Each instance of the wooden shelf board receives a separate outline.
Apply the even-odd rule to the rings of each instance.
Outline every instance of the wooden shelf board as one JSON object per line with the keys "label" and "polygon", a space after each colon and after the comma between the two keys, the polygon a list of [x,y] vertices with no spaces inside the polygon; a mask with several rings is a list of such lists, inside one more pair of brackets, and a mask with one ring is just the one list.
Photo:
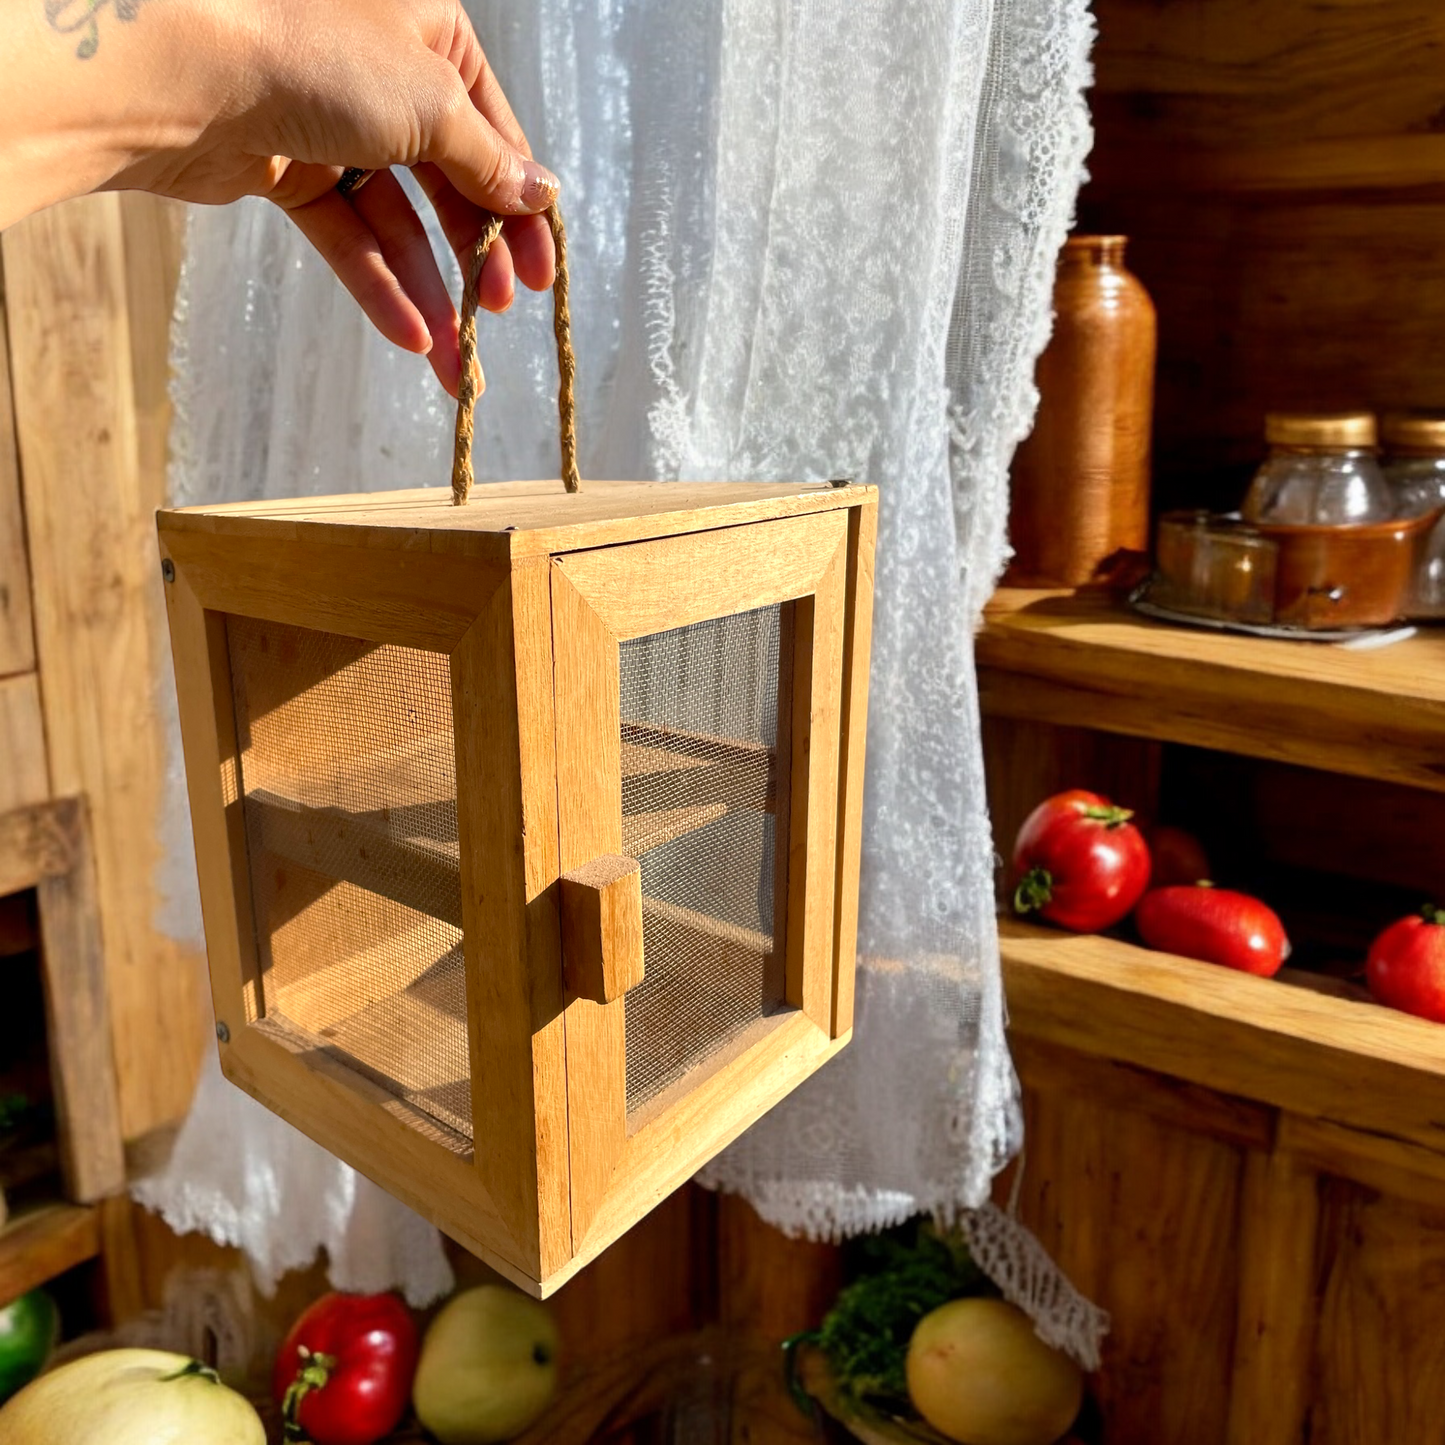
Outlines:
{"label": "wooden shelf board", "polygon": [[56,1203],[18,1213],[0,1232],[0,1308],[100,1253],[101,1240],[98,1207]]}
{"label": "wooden shelf board", "polygon": [[[460,853],[455,834],[455,802],[417,780],[413,766],[422,750],[391,750],[348,770],[341,784],[313,779],[273,780],[248,792],[245,806],[266,850],[322,876],[358,886],[458,928],[462,927]],[[635,858],[711,823],[737,807],[770,813],[774,808],[773,753],[768,747],[625,723],[621,755],[624,848]],[[337,795],[394,799],[385,812],[351,812],[328,803]]]}
{"label": "wooden shelf board", "polygon": [[425,838],[398,836],[383,822],[335,808],[311,808],[274,792],[258,791],[248,795],[246,805],[266,850],[325,877],[348,882],[457,927],[462,927],[459,845]]}
{"label": "wooden shelf board", "polygon": [[1291,982],[1257,978],[1220,967],[1147,950],[1106,936],[1069,934],[1007,918],[999,922],[1011,1032],[1164,1074],[1244,1099],[1415,1145],[1445,1157],[1445,1027],[1379,1006],[1301,985],[1310,976],[1294,973]]}
{"label": "wooden shelf board", "polygon": [[1161,739],[1445,792],[1445,630],[1429,630],[1380,650],[1355,651],[1328,644],[1259,639],[1162,624],[1140,617],[1103,593],[1003,590],[991,602],[977,647],[983,710],[994,715]]}
{"label": "wooden shelf board", "polygon": [[1104,151],[1091,165],[1091,179],[1101,190],[1132,192],[1158,187],[1167,179],[1169,190],[1183,194],[1290,196],[1379,191],[1419,191],[1437,193],[1445,188],[1445,138],[1437,134],[1349,135],[1263,146],[1237,145],[1184,149],[1177,144],[1142,141],[1126,150]]}

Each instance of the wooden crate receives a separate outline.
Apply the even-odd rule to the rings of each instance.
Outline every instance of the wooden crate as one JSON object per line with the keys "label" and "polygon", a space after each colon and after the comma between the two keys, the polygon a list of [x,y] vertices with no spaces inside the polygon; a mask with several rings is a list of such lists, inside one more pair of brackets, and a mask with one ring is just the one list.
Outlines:
{"label": "wooden crate", "polygon": [[592,483],[574,497],[552,482],[487,486],[463,509],[438,490],[162,512],[161,543],[222,1064],[228,1076],[522,1285],[545,1295],[612,1241],[847,1042],[850,1029],[876,492],[865,487]]}

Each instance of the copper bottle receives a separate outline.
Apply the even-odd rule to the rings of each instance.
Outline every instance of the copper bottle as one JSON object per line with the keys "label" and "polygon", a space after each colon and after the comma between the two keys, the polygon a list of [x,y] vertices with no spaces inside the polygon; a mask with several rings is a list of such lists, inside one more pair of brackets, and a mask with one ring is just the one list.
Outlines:
{"label": "copper bottle", "polygon": [[1041,398],[1034,429],[1016,452],[1012,470],[1010,539],[1015,555],[1005,581],[1015,586],[1076,586],[1101,577],[1118,553],[1147,549],[1149,518],[1150,441],[1156,349],[1156,311],[1142,284],[1124,265],[1125,236],[1078,235],[1069,239],[1061,252],[1054,296],[1055,323],[1052,337],[1038,364],[1037,381]]}

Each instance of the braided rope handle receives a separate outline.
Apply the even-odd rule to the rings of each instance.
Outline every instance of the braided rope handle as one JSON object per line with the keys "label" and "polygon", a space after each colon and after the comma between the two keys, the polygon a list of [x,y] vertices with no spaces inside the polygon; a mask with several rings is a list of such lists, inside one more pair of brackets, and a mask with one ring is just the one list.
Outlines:
{"label": "braided rope handle", "polygon": [[[476,319],[480,279],[485,259],[502,229],[502,217],[490,216],[470,255],[463,292],[459,341],[461,364],[452,477],[453,504],[466,505],[473,483],[472,449],[476,400],[485,389],[485,378],[478,358]],[[567,492],[576,493],[581,489],[576,457],[575,398],[575,356],[571,341],[566,236],[560,213],[555,202],[545,213],[555,244],[554,325],[559,371],[558,405],[562,479]]]}

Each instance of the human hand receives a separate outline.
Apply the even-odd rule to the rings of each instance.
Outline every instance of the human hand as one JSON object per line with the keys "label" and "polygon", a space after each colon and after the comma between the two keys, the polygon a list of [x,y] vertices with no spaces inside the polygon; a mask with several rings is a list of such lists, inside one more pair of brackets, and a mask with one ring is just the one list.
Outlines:
{"label": "human hand", "polygon": [[[490,251],[480,285],[480,305],[497,312],[512,304],[514,276],[538,291],[552,284],[556,255],[543,211],[558,193],[556,179],[536,161],[458,0],[277,0],[135,0],[107,15],[104,0],[51,0],[45,11],[53,29],[67,5],[84,13],[92,40],[69,63],[90,70],[98,130],[123,133],[122,161],[102,183],[110,188],[139,188],[194,202],[225,203],[246,195],[265,196],[286,210],[385,336],[408,351],[427,353],[441,383],[455,395],[459,374],[456,314],[419,218],[389,166],[411,166],[463,268],[488,210],[504,215],[503,237]],[[335,189],[344,167],[377,172],[347,198]]]}

